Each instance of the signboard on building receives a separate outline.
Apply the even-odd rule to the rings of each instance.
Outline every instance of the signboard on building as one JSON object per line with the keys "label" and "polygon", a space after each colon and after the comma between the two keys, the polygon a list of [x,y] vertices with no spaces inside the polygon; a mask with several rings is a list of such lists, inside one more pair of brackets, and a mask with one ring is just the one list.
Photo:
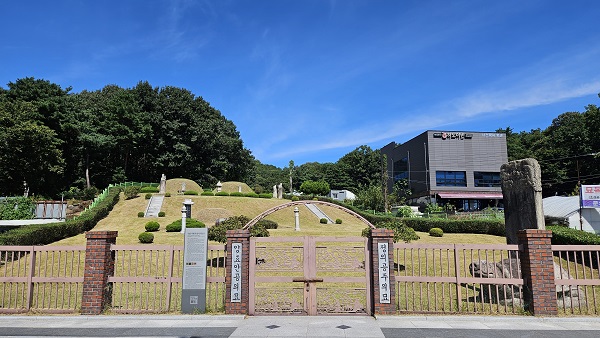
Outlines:
{"label": "signboard on building", "polygon": [[461,140],[468,139],[472,139],[473,135],[472,133],[456,132],[437,132],[433,133],[433,138],[440,138],[444,140],[449,139],[457,139]]}
{"label": "signboard on building", "polygon": [[582,185],[581,190],[581,206],[584,208],[600,208],[600,185]]}
{"label": "signboard on building", "polygon": [[195,313],[197,312],[204,313],[206,309],[206,274],[208,241],[207,234],[207,228],[186,228],[184,240],[184,258],[183,275],[182,304],[181,309],[182,313]]}

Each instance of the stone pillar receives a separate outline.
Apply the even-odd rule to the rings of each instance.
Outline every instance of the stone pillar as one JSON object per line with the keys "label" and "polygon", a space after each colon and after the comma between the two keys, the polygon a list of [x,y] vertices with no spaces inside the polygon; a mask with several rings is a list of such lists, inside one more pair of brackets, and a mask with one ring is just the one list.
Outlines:
{"label": "stone pillar", "polygon": [[517,231],[524,229],[545,229],[542,197],[541,170],[537,161],[531,157],[527,159],[513,161],[506,163],[501,166],[501,183],[504,203],[505,225],[506,230],[507,244],[518,244]]}
{"label": "stone pillar", "polygon": [[524,294],[525,308],[531,312],[534,316],[550,316],[557,315],[557,296],[555,282],[555,276],[553,258],[553,253],[551,247],[552,232],[550,230],[530,229],[518,231],[518,238],[521,249],[521,269],[524,282]]}
{"label": "stone pillar", "polygon": [[82,299],[81,314],[92,315],[101,314],[104,309],[112,304],[112,288],[108,281],[108,277],[114,275],[114,257],[110,249],[111,245],[116,243],[118,231],[90,231],[85,234],[87,240],[84,272],[83,293]]}
{"label": "stone pillar", "polygon": [[[225,314],[248,314],[249,296],[249,262],[250,240],[250,230],[227,230],[227,248],[226,275],[225,286],[226,290],[225,307]],[[234,277],[232,274],[232,270],[234,267],[232,247],[238,243],[242,245],[241,262],[241,288],[240,286],[241,297],[239,297],[239,301],[232,301],[232,281]]]}
{"label": "stone pillar", "polygon": [[295,222],[295,231],[300,231],[299,211],[299,210],[297,206],[294,208]]}
{"label": "stone pillar", "polygon": [[[374,315],[389,315],[396,314],[396,302],[394,269],[393,252],[393,230],[380,228],[380,229],[371,229],[371,238],[372,280],[372,297],[373,301]],[[387,276],[383,275],[384,281],[387,280],[389,289],[388,300],[384,299],[381,299],[380,288],[380,256],[381,248],[380,244],[384,244],[387,243]]]}

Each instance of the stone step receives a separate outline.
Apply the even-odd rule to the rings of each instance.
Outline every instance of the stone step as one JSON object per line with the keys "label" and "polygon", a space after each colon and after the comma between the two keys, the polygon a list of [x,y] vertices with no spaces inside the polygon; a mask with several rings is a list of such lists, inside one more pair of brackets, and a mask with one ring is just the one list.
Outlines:
{"label": "stone step", "polygon": [[312,204],[306,204],[306,207],[314,214],[320,219],[323,218],[327,219],[327,224],[331,224],[334,223],[332,219],[328,216],[319,208],[316,205]]}
{"label": "stone step", "polygon": [[164,198],[164,195],[152,195],[148,203],[147,209],[146,209],[144,217],[158,217],[158,213],[160,212]]}

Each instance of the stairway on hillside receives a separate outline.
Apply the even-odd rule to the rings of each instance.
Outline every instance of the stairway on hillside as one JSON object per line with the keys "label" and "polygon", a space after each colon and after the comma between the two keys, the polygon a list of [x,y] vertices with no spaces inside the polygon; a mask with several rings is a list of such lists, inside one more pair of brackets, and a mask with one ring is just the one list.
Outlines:
{"label": "stairway on hillside", "polygon": [[313,204],[306,204],[306,207],[314,214],[320,219],[323,218],[327,219],[327,224],[331,224],[334,223],[330,217],[325,214],[322,210],[315,205]]}
{"label": "stairway on hillside", "polygon": [[164,195],[152,195],[148,203],[147,209],[146,209],[144,217],[158,217],[158,213],[160,212],[164,198]]}

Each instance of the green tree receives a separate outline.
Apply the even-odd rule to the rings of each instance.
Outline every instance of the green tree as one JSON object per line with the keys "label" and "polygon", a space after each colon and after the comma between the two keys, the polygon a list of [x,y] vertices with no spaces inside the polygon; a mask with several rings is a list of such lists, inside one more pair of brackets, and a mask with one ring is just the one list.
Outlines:
{"label": "green tree", "polygon": [[323,181],[316,181],[306,180],[308,181],[304,181],[300,187],[300,191],[305,194],[325,196],[326,195],[330,192],[330,188],[328,183]]}
{"label": "green tree", "polygon": [[368,146],[362,145],[338,160],[337,164],[341,177],[345,178],[344,187],[342,188],[352,191],[357,191],[374,185],[379,186],[381,178],[380,171],[380,152],[377,150],[373,150]]}
{"label": "green tree", "polygon": [[380,184],[376,184],[360,190],[356,195],[356,199],[353,205],[365,210],[371,210],[383,212],[385,211],[384,204],[384,198]]}
{"label": "green tree", "polygon": [[55,182],[61,178],[63,172],[64,162],[60,148],[61,141],[53,130],[30,117],[35,115],[35,107],[30,103],[20,101],[12,102],[0,101],[0,154],[0,189],[1,195],[17,195],[23,193],[23,182],[26,181],[32,192],[43,195],[49,193],[55,186]]}

